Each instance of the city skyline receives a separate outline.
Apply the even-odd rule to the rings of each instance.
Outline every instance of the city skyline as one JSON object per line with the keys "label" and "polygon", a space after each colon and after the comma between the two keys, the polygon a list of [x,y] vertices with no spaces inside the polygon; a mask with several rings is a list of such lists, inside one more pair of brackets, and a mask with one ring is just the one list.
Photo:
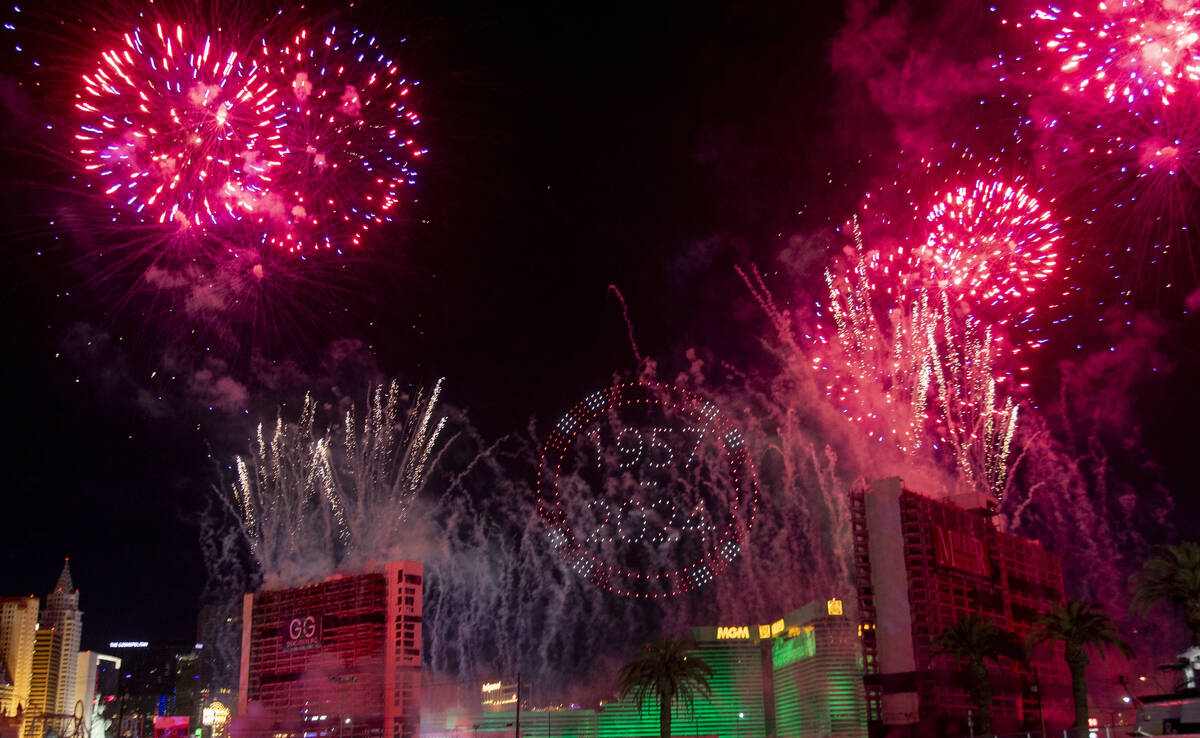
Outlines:
{"label": "city skyline", "polygon": [[[903,674],[952,669],[928,641],[969,611],[1026,638],[1054,600],[1090,602],[1138,647],[1134,660],[1091,661],[1094,694],[1117,700],[1117,683],[1177,655],[1189,628],[1163,605],[1130,609],[1147,562],[1197,538],[1200,498],[1192,494],[1195,442],[1185,420],[1200,412],[1200,221],[1200,0],[1088,5],[854,0],[769,6],[714,0],[688,6],[504,4],[423,0],[272,6],[256,1],[65,0],[0,9],[0,221],[7,235],[2,287],[10,303],[0,380],[10,390],[2,601],[12,633],[29,631],[25,597],[39,609],[28,680],[48,713],[63,714],[93,651],[152,674],[135,698],[139,737],[169,691],[198,719],[204,685],[232,691],[247,673],[241,637],[257,615],[245,604],[403,561],[421,564],[420,667],[446,683],[524,683],[567,704],[596,697],[642,644],[717,623],[764,624],[811,602],[855,602],[870,658],[877,601],[864,591],[864,540],[889,524],[894,580],[929,586],[929,610],[890,602],[881,624],[929,621],[866,675],[868,708],[934,726],[930,699],[958,720],[968,701]],[[1031,670],[998,671],[996,723],[1027,725],[1038,673],[1063,683],[1062,664],[1043,659]],[[897,480],[897,508],[873,509],[880,480]],[[0,645],[23,662],[24,635]]]}

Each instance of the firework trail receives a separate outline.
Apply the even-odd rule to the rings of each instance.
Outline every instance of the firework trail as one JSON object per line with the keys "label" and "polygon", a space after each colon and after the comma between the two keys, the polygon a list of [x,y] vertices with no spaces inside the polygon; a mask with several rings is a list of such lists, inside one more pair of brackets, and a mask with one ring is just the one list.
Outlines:
{"label": "firework trail", "polygon": [[[815,344],[804,349],[813,370],[826,376],[825,393],[849,421],[866,432],[873,441],[892,445],[902,455],[915,457],[924,454],[939,462],[950,458],[960,484],[1002,497],[1018,410],[1002,388],[1008,377],[1000,373],[996,365],[1010,356],[1001,335],[971,315],[957,317],[946,290],[930,292],[928,288],[880,290],[873,275],[889,273],[878,267],[879,255],[866,250],[857,224],[853,225],[855,245],[842,276],[827,270],[828,308],[818,309]],[[911,275],[904,271],[898,279],[905,282]]]}
{"label": "firework trail", "polygon": [[403,542],[403,530],[413,501],[428,477],[430,457],[446,421],[434,417],[441,388],[440,380],[428,398],[418,393],[405,413],[402,409],[399,386],[394,380],[388,387],[378,386],[369,396],[362,419],[357,421],[353,406],[347,410],[343,424],[321,430],[316,426],[317,403],[307,395],[298,420],[286,423],[280,413],[272,430],[259,425],[248,456],[235,459],[235,475],[228,490],[253,554],[269,584],[294,583],[306,577],[348,567],[362,566],[368,558],[384,556]]}

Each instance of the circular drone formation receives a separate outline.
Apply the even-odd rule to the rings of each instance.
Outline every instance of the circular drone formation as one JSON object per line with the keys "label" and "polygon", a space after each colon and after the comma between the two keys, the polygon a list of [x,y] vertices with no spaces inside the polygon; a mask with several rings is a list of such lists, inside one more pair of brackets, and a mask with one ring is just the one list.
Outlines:
{"label": "circular drone formation", "polygon": [[537,488],[539,511],[552,547],[574,571],[604,589],[632,598],[662,598],[689,592],[710,582],[737,558],[758,509],[758,477],[742,433],[712,402],[676,386],[646,382],[630,382],[592,393],[566,413],[554,427],[545,443]]}

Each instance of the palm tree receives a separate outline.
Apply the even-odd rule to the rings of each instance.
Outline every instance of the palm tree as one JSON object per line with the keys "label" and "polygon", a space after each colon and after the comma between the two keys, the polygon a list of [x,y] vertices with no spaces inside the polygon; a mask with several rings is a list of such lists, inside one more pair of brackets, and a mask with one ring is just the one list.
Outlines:
{"label": "palm tree", "polygon": [[992,688],[986,665],[987,659],[998,663],[1001,657],[1008,657],[1016,660],[1023,659],[1024,654],[1015,637],[995,624],[991,619],[985,620],[980,614],[972,613],[959,618],[931,641],[935,653],[955,655],[960,661],[965,661],[968,690],[978,711],[980,734],[991,733]]}
{"label": "palm tree", "polygon": [[1135,587],[1131,607],[1143,615],[1158,602],[1167,602],[1183,618],[1192,635],[1192,646],[1200,646],[1200,545],[1194,542],[1184,542],[1177,545],[1160,546],[1157,553],[1145,562],[1142,571],[1131,576],[1131,581]]}
{"label": "palm tree", "polygon": [[691,644],[685,640],[669,640],[660,636],[644,646],[639,654],[620,669],[618,690],[621,698],[632,695],[640,711],[648,700],[658,703],[660,716],[660,737],[667,738],[671,735],[671,709],[676,702],[691,710],[696,696],[710,697],[709,681],[713,670],[702,658],[687,653]]}
{"label": "palm tree", "polygon": [[1086,668],[1089,662],[1089,650],[1094,649],[1103,658],[1109,646],[1115,647],[1127,658],[1132,658],[1133,651],[1110,618],[1090,602],[1070,601],[1064,605],[1055,608],[1038,619],[1035,630],[1027,637],[1030,648],[1038,643],[1062,641],[1065,645],[1065,658],[1071,678],[1075,710],[1075,729],[1086,728],[1088,715]]}

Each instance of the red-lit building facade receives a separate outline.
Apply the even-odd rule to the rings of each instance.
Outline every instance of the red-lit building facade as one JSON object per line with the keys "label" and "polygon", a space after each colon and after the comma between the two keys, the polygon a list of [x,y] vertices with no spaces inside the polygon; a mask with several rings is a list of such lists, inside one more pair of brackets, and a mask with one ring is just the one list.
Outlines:
{"label": "red-lit building facade", "polygon": [[[997,531],[984,496],[938,501],[903,488],[900,479],[890,477],[854,494],[851,501],[856,583],[862,627],[868,715],[873,734],[922,736],[967,735],[973,706],[963,678],[963,667],[953,655],[935,654],[932,640],[965,614],[978,613],[1023,640],[1038,617],[1064,601],[1061,561],[1037,542]],[[1034,652],[1028,664],[1003,659],[999,666],[989,663],[993,688],[993,730],[1000,733],[1066,727],[1073,720],[1069,678],[1061,657],[1044,646]]]}
{"label": "red-lit building facade", "polygon": [[290,589],[267,591],[246,595],[243,604],[243,627],[239,701],[242,724],[235,727],[234,734],[284,736],[327,736],[339,738],[410,738],[418,735],[421,664],[422,566],[419,562],[406,561],[384,564],[382,570],[352,575],[335,575],[319,583]]}

